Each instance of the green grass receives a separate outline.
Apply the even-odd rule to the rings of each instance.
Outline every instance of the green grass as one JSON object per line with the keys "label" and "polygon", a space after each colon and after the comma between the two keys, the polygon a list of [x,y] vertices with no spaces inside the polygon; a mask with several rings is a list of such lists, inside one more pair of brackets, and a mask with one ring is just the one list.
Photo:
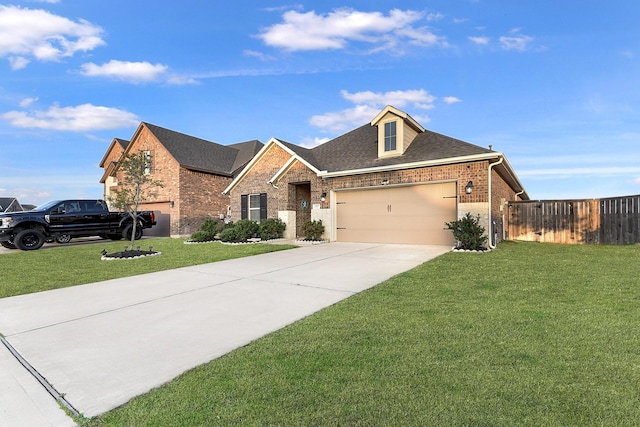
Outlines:
{"label": "green grass", "polygon": [[83,284],[158,271],[253,255],[295,247],[290,245],[255,244],[247,245],[225,245],[218,243],[185,245],[181,239],[161,238],[140,240],[141,249],[146,250],[152,245],[154,251],[162,252],[162,255],[134,260],[101,261],[101,252],[104,248],[110,253],[122,251],[128,243],[124,241],[114,242],[106,240],[101,244],[90,245],[50,247],[34,251],[15,251],[9,254],[0,255],[0,298]]}
{"label": "green grass", "polygon": [[640,246],[573,246],[505,242],[489,254],[449,253],[209,363],[196,368],[165,385],[89,422],[96,426],[545,426],[636,426],[640,417]]}

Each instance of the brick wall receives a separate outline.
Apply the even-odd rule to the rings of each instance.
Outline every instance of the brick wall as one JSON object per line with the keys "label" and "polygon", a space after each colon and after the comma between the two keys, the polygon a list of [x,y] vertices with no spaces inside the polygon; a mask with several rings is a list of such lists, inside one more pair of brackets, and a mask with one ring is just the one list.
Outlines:
{"label": "brick wall", "polygon": [[319,184],[320,180],[308,167],[296,161],[285,174],[274,185],[268,184],[271,179],[286,163],[292,156],[274,143],[253,166],[251,170],[230,193],[231,216],[233,221],[239,220],[241,215],[240,206],[240,197],[244,194],[252,194],[267,193],[267,217],[277,219],[279,211],[295,211],[295,184],[307,182],[311,183],[311,200],[319,199],[321,191]]}
{"label": "brick wall", "polygon": [[212,174],[193,171],[180,167],[179,178],[179,186],[180,196],[177,208],[179,213],[172,218],[172,235],[189,235],[198,230],[201,224],[208,218],[218,219],[222,215],[226,215],[230,201],[229,196],[221,194],[231,182],[231,178]]}
{"label": "brick wall", "polygon": [[[381,186],[382,180],[387,180],[389,185],[432,182],[454,180],[458,180],[458,187],[459,203],[488,203],[487,193],[488,189],[487,175],[488,161],[480,161],[480,162],[410,169],[399,171],[381,172],[343,177],[330,178],[326,180],[324,187],[332,189],[375,187]],[[473,192],[469,196],[465,191],[465,187],[469,181],[473,182]],[[328,207],[328,199],[325,203]]]}

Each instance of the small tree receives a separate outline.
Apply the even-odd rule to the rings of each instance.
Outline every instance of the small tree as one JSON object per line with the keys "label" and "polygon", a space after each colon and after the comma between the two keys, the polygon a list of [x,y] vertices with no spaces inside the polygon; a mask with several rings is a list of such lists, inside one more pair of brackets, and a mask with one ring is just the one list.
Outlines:
{"label": "small tree", "polygon": [[484,245],[488,238],[485,235],[485,228],[480,225],[479,226],[480,216],[474,217],[468,212],[459,220],[450,222],[445,224],[453,233],[454,237],[458,243],[458,249],[475,250],[480,250],[485,249]]}
{"label": "small tree", "polygon": [[137,219],[140,204],[148,199],[157,197],[157,189],[163,187],[162,182],[151,177],[151,156],[149,152],[141,150],[136,153],[129,153],[125,154],[118,164],[119,171],[123,174],[123,178],[119,183],[118,187],[114,190],[108,200],[112,206],[120,211],[128,213],[132,221],[131,236],[131,251],[134,247],[138,223]]}

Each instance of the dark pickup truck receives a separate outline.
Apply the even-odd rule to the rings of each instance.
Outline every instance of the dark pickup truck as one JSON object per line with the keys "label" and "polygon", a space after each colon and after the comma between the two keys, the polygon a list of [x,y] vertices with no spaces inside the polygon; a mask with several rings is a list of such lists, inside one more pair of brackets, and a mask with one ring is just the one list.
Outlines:
{"label": "dark pickup truck", "polygon": [[[60,200],[49,202],[30,211],[0,214],[0,245],[8,249],[34,250],[38,249],[47,241],[67,242],[74,237],[82,237],[96,236],[118,240],[123,238],[130,239],[133,231],[133,222],[131,217],[128,213],[120,212],[110,212],[106,203],[102,200]],[[143,229],[151,227],[156,224],[154,211],[143,211],[138,213],[136,231],[136,240],[142,237]]]}

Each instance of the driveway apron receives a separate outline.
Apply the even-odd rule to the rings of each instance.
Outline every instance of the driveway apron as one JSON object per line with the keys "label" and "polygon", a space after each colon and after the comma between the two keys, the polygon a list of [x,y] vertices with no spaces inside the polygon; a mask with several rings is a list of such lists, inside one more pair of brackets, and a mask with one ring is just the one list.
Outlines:
{"label": "driveway apron", "polygon": [[[0,299],[0,331],[7,343],[80,413],[88,417],[100,414],[123,404],[135,396],[166,383],[187,370],[216,358],[248,343],[448,251],[450,247],[436,246],[331,243],[119,279],[27,295]],[[0,345],[0,403],[0,425],[13,425],[16,419],[23,421],[19,425],[30,425],[25,410],[48,419],[50,424],[34,421],[32,425],[73,425],[43,388],[34,386],[33,379],[12,357],[5,346]],[[14,402],[5,394],[13,392],[18,388],[26,397],[6,408],[6,402]]]}

